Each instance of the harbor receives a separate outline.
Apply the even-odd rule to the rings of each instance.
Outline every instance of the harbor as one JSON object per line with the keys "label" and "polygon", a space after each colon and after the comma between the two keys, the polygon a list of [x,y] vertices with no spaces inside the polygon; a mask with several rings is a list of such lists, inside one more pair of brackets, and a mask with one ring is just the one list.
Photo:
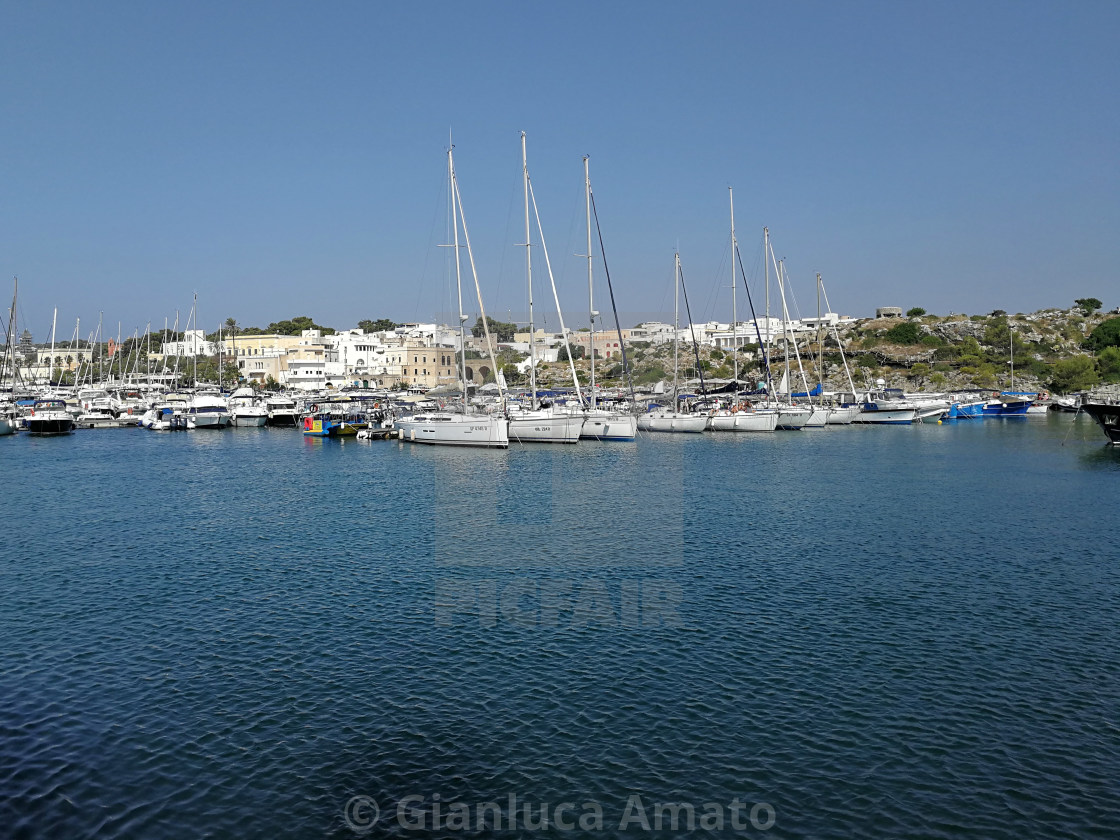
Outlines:
{"label": "harbor", "polygon": [[1114,751],[1107,730],[1115,684],[1112,595],[1120,585],[1110,541],[1098,538],[1111,517],[1120,456],[1085,414],[1051,412],[1041,418],[870,426],[756,434],[643,434],[633,441],[470,449],[304,436],[297,428],[241,427],[169,435],[141,430],[81,430],[60,438],[12,436],[0,439],[0,455],[10,476],[0,616],[5,767],[1,812],[13,836],[37,836],[36,827],[116,839],[184,834],[353,837],[341,814],[359,793],[380,804],[386,831],[401,831],[392,804],[412,795],[429,815],[438,802],[539,802],[600,801],[613,833],[628,800],[769,803],[777,821],[766,837],[852,836],[884,823],[898,836],[920,834],[926,825],[1003,840],[1022,836],[1004,803],[1011,797],[1029,803],[1029,824],[1058,836],[1107,837]]}

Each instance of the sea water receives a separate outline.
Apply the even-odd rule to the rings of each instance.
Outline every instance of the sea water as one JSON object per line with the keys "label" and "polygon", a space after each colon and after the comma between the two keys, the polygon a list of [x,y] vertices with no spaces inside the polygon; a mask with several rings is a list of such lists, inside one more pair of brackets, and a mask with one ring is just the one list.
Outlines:
{"label": "sea water", "polygon": [[1120,458],[1087,419],[1055,416],[937,426],[826,429],[767,434],[647,435],[636,441],[482,451],[303,437],[294,430],[250,429],[163,434],[134,430],[84,430],[63,439],[1,438],[3,534],[0,558],[0,836],[16,838],[598,836],[1113,838],[1120,836],[1120,632],[1120,541],[1115,534]]}

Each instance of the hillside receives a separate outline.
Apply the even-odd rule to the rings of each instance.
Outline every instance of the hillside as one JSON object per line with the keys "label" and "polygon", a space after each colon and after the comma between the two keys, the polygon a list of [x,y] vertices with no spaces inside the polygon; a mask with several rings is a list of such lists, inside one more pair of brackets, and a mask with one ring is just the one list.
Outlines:
{"label": "hillside", "polygon": [[[984,315],[928,315],[860,320],[824,338],[824,379],[828,390],[846,391],[849,387],[844,370],[844,356],[857,388],[866,388],[882,377],[889,386],[917,390],[1005,389],[1011,386],[1011,359],[1013,346],[1015,390],[1083,391],[1104,384],[1120,382],[1120,315],[1077,306],[1067,310],[1051,309],[1010,315],[1000,310]],[[649,385],[672,377],[672,345],[636,342],[628,347],[636,385]],[[700,347],[700,363],[706,378],[730,379],[734,361],[730,351]],[[817,381],[818,344],[815,339],[798,341],[801,364],[810,386]],[[763,380],[760,352],[744,348],[739,355],[740,380]],[[539,367],[541,384],[571,384],[567,361]],[[609,359],[596,365],[597,381],[606,386],[622,385],[621,364]],[[681,381],[695,378],[695,358],[691,347],[680,346]],[[772,349],[771,364],[775,381],[780,378],[785,353],[780,343]],[[790,357],[794,389],[800,388],[796,357],[791,346]],[[582,382],[587,379],[588,361],[576,361]],[[843,346],[843,358],[836,340]]]}

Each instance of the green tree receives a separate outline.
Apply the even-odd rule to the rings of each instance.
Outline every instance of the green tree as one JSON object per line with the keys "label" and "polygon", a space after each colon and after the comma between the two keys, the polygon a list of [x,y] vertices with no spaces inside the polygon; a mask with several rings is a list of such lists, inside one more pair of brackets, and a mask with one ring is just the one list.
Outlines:
{"label": "green tree", "polygon": [[920,317],[926,314],[926,310],[921,307],[913,307],[906,312],[907,317]]}
{"label": "green tree", "polygon": [[1097,362],[1102,379],[1108,382],[1115,382],[1120,381],[1120,346],[1113,346],[1105,349],[1098,355]]}
{"label": "green tree", "polygon": [[[490,316],[486,316],[486,322],[492,337],[499,342],[507,342],[512,341],[517,330],[517,325],[513,323],[499,322]],[[480,315],[475,324],[471,329],[472,335],[477,338],[484,336],[483,320]]]}
{"label": "green tree", "polygon": [[360,320],[357,325],[363,332],[368,333],[391,331],[403,325],[388,319],[383,318],[375,320]]}
{"label": "green tree", "polygon": [[1098,384],[1099,378],[1094,360],[1087,355],[1078,355],[1057,361],[1052,369],[1050,386],[1052,390],[1062,393],[1087,390]]}
{"label": "green tree", "polygon": [[1107,320],[1098,325],[1091,333],[1085,344],[1088,349],[1099,352],[1108,347],[1115,347],[1120,346],[1120,317],[1116,317]]}
{"label": "green tree", "polygon": [[1103,304],[1101,300],[1091,297],[1087,297],[1085,298],[1077,299],[1073,302],[1087,314],[1091,314],[1101,308]]}
{"label": "green tree", "polygon": [[293,318],[268,324],[267,332],[283,335],[299,335],[305,330],[320,330],[323,335],[329,335],[335,332],[333,328],[322,326],[314,323],[313,319],[307,316],[298,316]]}

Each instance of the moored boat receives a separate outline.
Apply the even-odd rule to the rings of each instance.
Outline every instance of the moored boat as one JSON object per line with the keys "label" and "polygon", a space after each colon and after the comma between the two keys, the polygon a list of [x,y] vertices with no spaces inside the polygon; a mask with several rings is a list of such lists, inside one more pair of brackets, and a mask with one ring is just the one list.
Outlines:
{"label": "moored boat", "polygon": [[1120,444],[1120,396],[1108,395],[1088,395],[1081,400],[1081,410],[1093,418],[1107,438],[1110,444]]}
{"label": "moored boat", "polygon": [[35,401],[30,413],[25,419],[26,427],[30,435],[47,436],[64,435],[73,432],[74,420],[73,416],[67,409],[64,401],[60,399],[42,399]]}
{"label": "moored boat", "polygon": [[447,412],[428,412],[398,419],[394,422],[401,439],[416,443],[498,448],[509,448],[508,422],[500,416],[459,414]]}

